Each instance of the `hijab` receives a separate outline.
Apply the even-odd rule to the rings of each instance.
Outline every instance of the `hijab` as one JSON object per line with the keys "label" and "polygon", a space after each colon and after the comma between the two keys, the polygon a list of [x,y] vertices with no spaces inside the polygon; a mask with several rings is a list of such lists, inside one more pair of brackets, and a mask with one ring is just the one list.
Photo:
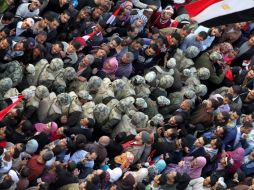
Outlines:
{"label": "hijab", "polygon": [[50,133],[50,134],[54,133],[57,129],[58,127],[56,123],[54,122],[50,122],[46,124],[43,123],[39,123],[35,124],[35,128],[37,132],[46,132],[47,134]]}
{"label": "hijab", "polygon": [[110,57],[112,58],[109,58],[104,61],[102,71],[106,73],[107,74],[113,74],[117,71],[118,67],[118,62],[116,58],[114,57]]}
{"label": "hijab", "polygon": [[198,157],[194,159],[196,162],[196,163],[192,168],[191,166],[188,172],[188,175],[192,178],[190,179],[195,179],[200,177],[201,175],[202,170],[203,168],[206,164],[206,158],[201,156],[199,157]]}

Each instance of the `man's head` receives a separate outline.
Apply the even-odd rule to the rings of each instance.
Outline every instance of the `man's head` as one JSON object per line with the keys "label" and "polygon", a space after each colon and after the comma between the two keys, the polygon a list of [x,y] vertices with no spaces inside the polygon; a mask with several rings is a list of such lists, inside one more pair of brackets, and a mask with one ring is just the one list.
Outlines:
{"label": "man's head", "polygon": [[198,41],[201,42],[205,40],[206,40],[206,39],[208,35],[206,32],[202,31],[198,33],[195,38],[197,42]]}
{"label": "man's head", "polygon": [[6,38],[0,41],[0,49],[6,50],[7,49],[12,45],[12,40],[10,38]]}
{"label": "man's head", "polygon": [[63,11],[60,15],[59,18],[59,19],[62,24],[68,23],[71,17],[71,12],[68,10]]}
{"label": "man's head", "polygon": [[62,51],[63,51],[64,46],[63,45],[61,42],[56,42],[52,44],[51,51],[52,54],[58,54]]}
{"label": "man's head", "polygon": [[121,59],[121,63],[125,64],[129,64],[133,62],[134,58],[134,57],[133,53],[129,52],[128,52],[126,53],[125,53]]}
{"label": "man's head", "polygon": [[107,136],[102,136],[101,138],[100,136],[99,143],[100,144],[104,146],[107,146],[109,144],[110,140],[111,139]]}
{"label": "man's head", "polygon": [[43,2],[43,0],[32,0],[31,3],[28,8],[30,8],[28,9],[32,12],[40,8]]}
{"label": "man's head", "polygon": [[198,148],[202,147],[208,143],[209,143],[209,140],[207,138],[203,137],[199,137],[199,139],[198,137],[194,143],[195,147]]}
{"label": "man's head", "polygon": [[242,134],[244,133],[245,134],[249,134],[252,130],[253,128],[252,123],[247,122],[245,123],[241,126],[240,130]]}
{"label": "man's head", "polygon": [[34,24],[34,20],[31,18],[27,18],[25,19],[24,19],[22,23],[21,28],[25,30],[31,28]]}
{"label": "man's head", "polygon": [[220,37],[221,37],[223,30],[222,31],[221,27],[213,27],[208,31],[210,32],[208,32],[210,36],[214,36],[219,38]]}

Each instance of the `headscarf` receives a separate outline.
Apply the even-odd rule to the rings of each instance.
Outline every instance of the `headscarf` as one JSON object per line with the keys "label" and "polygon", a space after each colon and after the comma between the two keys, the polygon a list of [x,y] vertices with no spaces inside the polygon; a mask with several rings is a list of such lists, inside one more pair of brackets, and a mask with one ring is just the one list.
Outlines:
{"label": "headscarf", "polygon": [[201,173],[203,168],[206,164],[206,158],[204,157],[198,157],[194,159],[198,162],[197,163],[194,167],[190,167],[189,172],[188,170],[188,175],[192,178],[190,179],[195,179],[201,176]]}
{"label": "headscarf", "polygon": [[49,122],[48,124],[40,123],[35,124],[35,128],[37,132],[44,132],[52,134],[53,133],[57,130],[58,127],[56,123],[54,122]]}
{"label": "headscarf", "polygon": [[238,168],[239,169],[240,168],[242,163],[244,159],[244,152],[245,152],[243,148],[241,147],[238,148],[233,151],[228,151],[227,153],[229,157],[233,160],[233,164],[232,165],[229,169],[229,172],[232,173],[236,172]]}
{"label": "headscarf", "polygon": [[117,71],[118,67],[118,62],[116,58],[115,57],[111,57],[111,58],[106,59],[103,64],[103,69],[101,70],[107,74],[113,74]]}

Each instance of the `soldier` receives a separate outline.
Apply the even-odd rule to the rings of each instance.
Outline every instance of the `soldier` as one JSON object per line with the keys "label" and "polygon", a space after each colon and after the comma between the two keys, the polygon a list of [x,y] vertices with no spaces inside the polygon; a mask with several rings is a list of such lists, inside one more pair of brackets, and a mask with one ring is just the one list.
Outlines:
{"label": "soldier", "polygon": [[12,61],[5,64],[2,64],[0,67],[0,79],[2,79],[6,77],[9,77],[12,81],[14,87],[18,85],[22,80],[23,76],[23,70],[21,64],[17,61]]}
{"label": "soldier", "polygon": [[37,116],[39,121],[43,123],[47,123],[51,121],[56,121],[58,118],[59,120],[62,115],[62,108],[67,105],[70,104],[71,100],[71,99],[70,95],[66,93],[62,93],[57,96],[56,95],[56,94],[52,92],[47,98],[45,98],[41,101],[40,102],[39,107],[37,111]]}
{"label": "soldier", "polygon": [[49,65],[48,61],[45,59],[41,59],[40,61],[36,63],[35,68],[34,83],[32,84],[36,86],[41,85],[43,85],[47,87],[47,88],[51,88],[50,87],[55,78],[52,72],[50,72]]}
{"label": "soldier", "polygon": [[80,118],[81,120],[82,113],[82,109],[80,104],[78,100],[78,96],[73,91],[69,93],[69,95],[71,98],[71,100],[69,104],[62,107],[62,115],[60,121],[63,125],[65,125],[69,127],[73,127],[79,124]]}
{"label": "soldier", "polygon": [[0,110],[1,110],[8,106],[4,99],[4,96],[7,91],[11,89],[13,84],[11,79],[9,78],[4,78],[0,80]]}
{"label": "soldier", "polygon": [[94,100],[96,104],[101,103],[107,104],[110,100],[114,98],[114,92],[113,88],[112,83],[109,78],[104,78],[102,81],[102,82],[99,88],[98,87],[98,91],[95,96]]}
{"label": "soldier", "polygon": [[52,84],[52,90],[58,94],[63,93],[66,91],[66,88],[71,81],[75,78],[76,74],[75,69],[71,67],[66,67],[65,69],[61,69],[57,72],[53,73],[55,74],[55,79]]}
{"label": "soldier", "polygon": [[41,85],[36,88],[37,87],[29,87],[29,88],[24,90],[23,93],[25,92],[26,94],[29,93],[33,93],[31,92],[35,91],[34,95],[33,95],[29,98],[28,99],[25,104],[26,112],[25,110],[24,116],[25,118],[30,120],[33,123],[37,121],[37,116],[36,112],[39,107],[40,101],[49,96],[49,92],[46,86]]}

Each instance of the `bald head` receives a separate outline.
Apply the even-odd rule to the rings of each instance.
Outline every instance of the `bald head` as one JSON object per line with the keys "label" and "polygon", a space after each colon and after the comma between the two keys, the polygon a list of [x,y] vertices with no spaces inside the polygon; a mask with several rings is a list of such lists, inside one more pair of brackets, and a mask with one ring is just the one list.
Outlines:
{"label": "bald head", "polygon": [[104,146],[107,146],[109,144],[110,140],[111,139],[107,136],[102,136],[101,138],[100,136],[99,143],[100,144]]}

